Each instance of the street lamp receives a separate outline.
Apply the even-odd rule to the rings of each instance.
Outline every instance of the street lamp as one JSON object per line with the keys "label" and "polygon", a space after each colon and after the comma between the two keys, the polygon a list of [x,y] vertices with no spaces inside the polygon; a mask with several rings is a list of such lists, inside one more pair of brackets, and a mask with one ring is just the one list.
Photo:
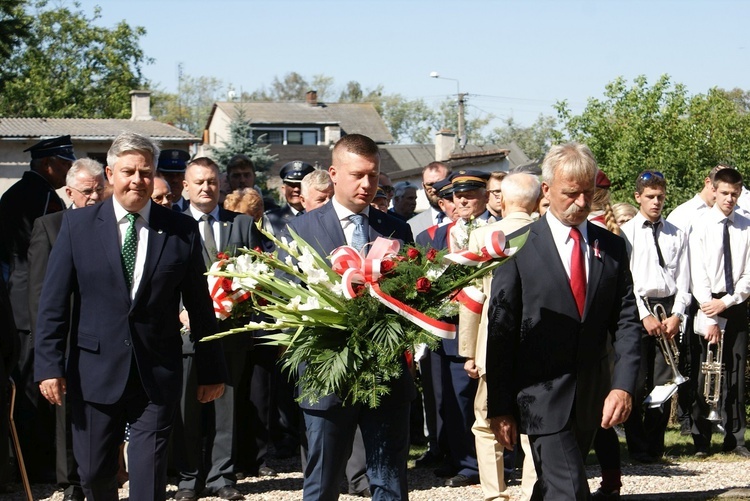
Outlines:
{"label": "street lamp", "polygon": [[464,107],[466,94],[462,94],[460,91],[460,84],[458,79],[440,76],[438,72],[434,71],[428,75],[432,78],[456,81],[457,88],[458,110],[458,129],[459,145],[463,148],[466,144],[467,139],[465,132]]}

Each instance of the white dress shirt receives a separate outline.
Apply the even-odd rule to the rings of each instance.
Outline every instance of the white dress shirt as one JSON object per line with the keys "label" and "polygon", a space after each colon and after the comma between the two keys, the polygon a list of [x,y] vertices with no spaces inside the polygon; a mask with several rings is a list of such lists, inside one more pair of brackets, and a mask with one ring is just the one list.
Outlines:
{"label": "white dress shirt", "polygon": [[[214,240],[219,246],[220,238],[219,206],[217,205],[209,214],[212,218],[211,226],[214,237]],[[191,204],[189,206],[189,213],[198,223],[199,230],[201,235],[202,241],[205,242],[204,227],[201,220],[201,218],[206,214],[197,209]],[[217,252],[221,252],[221,249],[216,249]]]}
{"label": "white dress shirt", "polygon": [[[356,225],[348,218],[355,213],[351,211],[339,203],[334,197],[332,200],[333,207],[339,220],[346,239],[347,244],[351,246],[354,230]],[[359,214],[367,215],[369,235],[368,242],[374,241],[373,234],[376,233],[369,224],[369,212],[370,206],[368,204]]]}
{"label": "white dress shirt", "polygon": [[[694,222],[689,238],[689,245],[692,293],[700,305],[712,299],[712,294],[725,292],[724,262],[722,244],[725,215],[715,206]],[[733,295],[725,294],[720,298],[728,308],[744,301],[750,296],[750,267],[748,263],[750,259],[750,220],[733,211],[729,216],[730,221],[729,230],[731,246],[732,270],[735,290]],[[716,323],[715,319],[708,317],[707,324]]]}
{"label": "white dress shirt", "polygon": [[700,194],[696,194],[693,198],[676,207],[669,215],[666,220],[681,230],[689,237],[692,223],[709,210],[710,208],[700,196]]}
{"label": "white dress shirt", "polygon": [[[136,258],[133,276],[133,281],[130,292],[131,299],[134,299],[142,278],[147,253],[149,228],[148,224],[151,205],[149,201],[138,213],[139,215],[135,222],[138,241],[136,251]],[[127,218],[128,211],[120,205],[116,198],[112,196],[115,216],[118,226],[118,230],[121,250],[124,244],[126,232],[130,224]]]}
{"label": "white dress shirt", "polygon": [[674,225],[660,217],[656,224],[658,228],[657,237],[664,262],[664,267],[660,266],[652,229],[646,224],[647,218],[639,211],[633,218],[621,226],[621,235],[626,239],[640,320],[651,314],[642,298],[663,298],[674,295],[675,297],[672,313],[685,314],[692,298],[689,292],[690,282],[689,265],[686,234]]}
{"label": "white dress shirt", "polygon": [[[569,279],[571,275],[571,263],[574,241],[570,236],[571,227],[565,225],[555,217],[550,210],[545,215],[550,228],[555,245]],[[587,220],[577,226],[583,238],[582,252],[584,253],[584,261],[587,280],[586,281],[588,286],[590,249],[591,245],[589,241],[587,230]]]}

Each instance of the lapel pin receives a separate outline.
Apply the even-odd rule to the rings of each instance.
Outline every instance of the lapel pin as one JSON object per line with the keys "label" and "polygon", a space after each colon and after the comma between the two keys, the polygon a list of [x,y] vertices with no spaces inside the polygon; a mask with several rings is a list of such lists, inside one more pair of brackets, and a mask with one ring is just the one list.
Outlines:
{"label": "lapel pin", "polygon": [[594,242],[593,248],[595,257],[600,260],[602,259],[601,253],[599,247],[599,241],[597,238]]}
{"label": "lapel pin", "polygon": [[158,230],[157,231],[158,234],[162,234],[163,232],[164,231],[160,229]]}

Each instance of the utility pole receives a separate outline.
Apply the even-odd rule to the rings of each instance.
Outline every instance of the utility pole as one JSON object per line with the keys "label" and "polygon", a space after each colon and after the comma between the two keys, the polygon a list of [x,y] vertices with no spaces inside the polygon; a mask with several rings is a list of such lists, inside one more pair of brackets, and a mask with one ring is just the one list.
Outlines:
{"label": "utility pole", "polygon": [[458,130],[459,146],[463,149],[467,143],[467,139],[465,129],[465,103],[466,93],[458,93]]}
{"label": "utility pole", "polygon": [[440,76],[438,72],[432,71],[429,76],[432,78],[450,80],[455,81],[457,86],[458,120],[458,136],[460,149],[463,149],[467,143],[467,138],[465,130],[465,106],[466,98],[468,94],[460,92],[460,84],[458,79],[451,78]]}

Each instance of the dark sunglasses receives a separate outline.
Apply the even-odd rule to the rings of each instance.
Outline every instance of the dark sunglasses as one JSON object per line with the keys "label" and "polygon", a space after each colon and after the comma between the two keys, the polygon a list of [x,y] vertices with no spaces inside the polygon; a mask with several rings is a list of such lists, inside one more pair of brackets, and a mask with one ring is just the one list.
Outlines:
{"label": "dark sunglasses", "polygon": [[660,172],[656,171],[646,171],[639,175],[639,180],[644,181],[648,181],[654,177],[658,177],[659,178],[664,179],[664,175]]}

